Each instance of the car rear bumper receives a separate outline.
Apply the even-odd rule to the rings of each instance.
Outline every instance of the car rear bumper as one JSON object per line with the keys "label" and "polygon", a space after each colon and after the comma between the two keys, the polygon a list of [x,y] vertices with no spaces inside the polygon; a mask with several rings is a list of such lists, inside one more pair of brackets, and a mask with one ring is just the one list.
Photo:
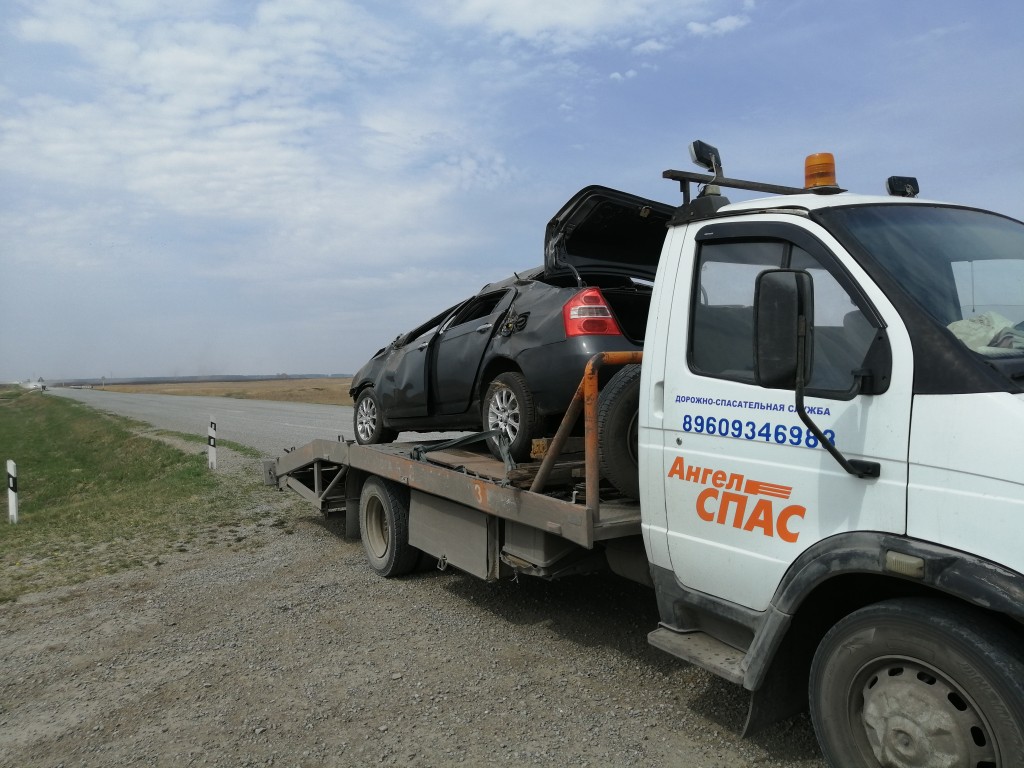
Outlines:
{"label": "car rear bumper", "polygon": [[[561,415],[565,413],[582,378],[588,361],[598,353],[614,351],[641,351],[643,347],[631,343],[622,336],[581,336],[569,338],[559,342],[523,350],[518,359],[519,365],[529,383],[538,415],[542,416]],[[567,375],[567,371],[578,371],[576,376]],[[615,371],[609,369],[607,376],[613,375]]]}

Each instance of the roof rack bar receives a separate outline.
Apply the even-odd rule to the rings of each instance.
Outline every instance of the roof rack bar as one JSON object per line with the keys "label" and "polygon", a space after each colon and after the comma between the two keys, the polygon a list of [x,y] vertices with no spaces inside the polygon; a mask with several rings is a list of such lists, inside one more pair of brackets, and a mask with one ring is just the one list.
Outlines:
{"label": "roof rack bar", "polygon": [[722,187],[785,195],[798,194],[808,194],[808,189],[743,180],[688,171],[667,170],[662,173],[663,178],[678,181],[684,198],[684,204],[690,202],[689,182],[694,182],[700,184],[714,184]]}

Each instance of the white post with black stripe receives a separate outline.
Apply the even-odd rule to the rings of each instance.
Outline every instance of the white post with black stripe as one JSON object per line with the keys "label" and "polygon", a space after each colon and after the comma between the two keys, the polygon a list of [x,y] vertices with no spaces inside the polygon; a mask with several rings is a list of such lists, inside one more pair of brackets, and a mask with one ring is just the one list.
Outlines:
{"label": "white post with black stripe", "polygon": [[217,457],[216,438],[217,427],[216,422],[211,418],[208,430],[208,465],[210,470],[217,470]]}
{"label": "white post with black stripe", "polygon": [[12,460],[7,460],[7,478],[8,492],[9,514],[9,522],[15,525],[18,521],[18,506],[17,483],[17,470],[16,463]]}

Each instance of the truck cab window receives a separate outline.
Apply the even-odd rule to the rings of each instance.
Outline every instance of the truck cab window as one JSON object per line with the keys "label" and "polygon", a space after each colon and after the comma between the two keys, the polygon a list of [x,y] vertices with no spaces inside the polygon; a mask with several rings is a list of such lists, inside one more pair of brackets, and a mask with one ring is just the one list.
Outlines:
{"label": "truck cab window", "polygon": [[783,244],[779,242],[744,242],[706,244],[702,247],[698,264],[698,289],[693,307],[690,355],[691,366],[697,371],[711,376],[753,383],[753,308],[755,280],[758,274],[767,269],[779,267],[784,258]]}
{"label": "truck cab window", "polygon": [[794,244],[776,239],[705,243],[701,248],[698,262],[697,285],[693,307],[690,340],[690,364],[694,371],[712,377],[754,383],[753,351],[754,347],[753,311],[755,280],[766,269],[787,268],[807,271],[812,277],[815,293],[814,367],[808,389],[819,394],[845,394],[854,390],[856,383],[854,371],[861,368],[874,335],[874,329],[852,298],[835,277],[818,259]]}
{"label": "truck cab window", "polygon": [[990,259],[986,260],[956,261],[951,263],[958,298],[959,318],[947,324],[948,329],[969,348],[988,357],[1011,357],[1020,355],[1020,351],[1024,346],[1024,259]]}
{"label": "truck cab window", "polygon": [[823,216],[827,224],[839,226],[841,239],[845,236],[866,252],[877,269],[888,272],[898,287],[924,312],[972,351],[991,360],[1008,359],[1016,365],[1024,355],[1024,225],[1017,221],[983,211],[923,204],[906,210],[891,204],[838,209]]}

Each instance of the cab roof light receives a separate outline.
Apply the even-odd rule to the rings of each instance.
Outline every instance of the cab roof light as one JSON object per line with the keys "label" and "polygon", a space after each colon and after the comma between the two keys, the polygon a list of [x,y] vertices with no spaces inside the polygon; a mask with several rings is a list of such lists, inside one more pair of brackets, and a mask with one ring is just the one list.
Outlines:
{"label": "cab roof light", "polygon": [[563,306],[563,318],[566,337],[590,335],[621,335],[621,330],[599,288],[591,287],[578,292]]}
{"label": "cab roof light", "polygon": [[894,196],[910,198],[914,198],[920,193],[920,189],[918,181],[916,177],[902,176],[890,176],[886,182],[886,188],[889,195]]}
{"label": "cab roof light", "polygon": [[809,191],[824,192],[838,189],[836,178],[835,162],[833,154],[828,152],[809,154],[805,161],[805,188]]}

